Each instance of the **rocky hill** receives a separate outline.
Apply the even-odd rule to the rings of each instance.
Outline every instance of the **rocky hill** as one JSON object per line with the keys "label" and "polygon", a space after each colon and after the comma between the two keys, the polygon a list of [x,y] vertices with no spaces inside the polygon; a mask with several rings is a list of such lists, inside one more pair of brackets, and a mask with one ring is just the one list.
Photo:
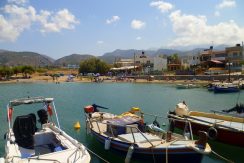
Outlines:
{"label": "rocky hill", "polygon": [[68,64],[72,64],[79,65],[82,60],[85,60],[89,58],[95,57],[95,56],[87,54],[82,54],[84,55],[78,54],[71,54],[73,55],[66,56],[56,60],[54,63],[55,66],[67,66]]}
{"label": "rocky hill", "polygon": [[25,65],[29,65],[34,67],[36,66],[40,66],[42,67],[47,66],[51,66],[53,63],[53,59],[44,55],[39,54],[34,52],[16,52],[12,51],[0,50],[0,66],[12,66]]}

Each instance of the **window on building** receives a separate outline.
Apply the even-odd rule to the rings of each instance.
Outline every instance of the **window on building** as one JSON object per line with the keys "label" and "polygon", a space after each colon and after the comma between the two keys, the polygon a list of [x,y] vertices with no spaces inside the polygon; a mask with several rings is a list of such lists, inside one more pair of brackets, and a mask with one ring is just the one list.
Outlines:
{"label": "window on building", "polygon": [[233,57],[238,57],[238,53],[236,52],[234,52],[233,55]]}

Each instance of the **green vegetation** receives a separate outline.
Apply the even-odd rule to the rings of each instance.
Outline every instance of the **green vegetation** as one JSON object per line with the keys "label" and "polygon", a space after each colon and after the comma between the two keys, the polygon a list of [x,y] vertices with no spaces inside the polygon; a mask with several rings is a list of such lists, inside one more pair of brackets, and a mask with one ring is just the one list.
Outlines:
{"label": "green vegetation", "polygon": [[11,67],[3,66],[1,67],[0,68],[0,77],[4,78],[5,79],[9,79],[12,75],[16,75],[16,76],[20,73],[24,74],[23,75],[23,77],[27,78],[28,75],[30,75],[35,72],[34,68],[31,66],[21,66]]}
{"label": "green vegetation", "polygon": [[84,73],[82,74],[91,73],[97,73],[104,74],[108,72],[110,68],[110,66],[106,63],[100,60],[101,59],[94,58],[90,58],[85,60],[80,63],[79,73]]}
{"label": "green vegetation", "polygon": [[180,61],[179,57],[177,53],[175,53],[167,57],[168,63],[172,63],[176,64],[180,63]]}

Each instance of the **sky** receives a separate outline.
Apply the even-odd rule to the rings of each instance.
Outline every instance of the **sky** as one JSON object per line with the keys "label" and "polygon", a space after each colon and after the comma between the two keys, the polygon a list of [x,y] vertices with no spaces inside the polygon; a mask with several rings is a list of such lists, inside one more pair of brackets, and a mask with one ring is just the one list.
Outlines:
{"label": "sky", "polygon": [[96,56],[100,56],[107,52],[113,51],[117,49],[134,49],[153,50],[161,48],[170,48],[170,49],[191,47],[194,46],[199,47],[205,45],[209,46],[222,44],[233,45],[244,42],[244,23],[243,19],[244,9],[244,0],[150,0],[0,0],[0,49],[16,51],[31,51],[47,55],[55,59],[75,53],[78,54],[91,54]]}

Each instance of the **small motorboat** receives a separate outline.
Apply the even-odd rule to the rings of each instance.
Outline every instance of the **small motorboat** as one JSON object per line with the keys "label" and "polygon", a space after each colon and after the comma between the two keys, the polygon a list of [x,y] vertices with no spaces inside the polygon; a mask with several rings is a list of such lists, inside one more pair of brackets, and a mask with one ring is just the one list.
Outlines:
{"label": "small motorboat", "polygon": [[[68,163],[89,163],[91,158],[85,146],[80,143],[71,137],[62,130],[60,126],[57,114],[55,107],[53,98],[33,97],[27,98],[17,99],[10,101],[7,107],[8,130],[5,136],[6,141],[5,150],[5,157],[0,160],[6,163],[28,163],[44,162],[51,163],[49,162]],[[16,107],[24,104],[27,111],[34,110],[37,106],[40,110],[36,111],[39,118],[39,124],[36,123],[36,114],[34,113],[16,116],[13,122],[13,115],[14,111],[19,112],[17,109],[23,109],[23,107]],[[32,104],[31,107],[25,105],[29,105]],[[56,121],[57,125],[53,122]],[[38,125],[40,126],[38,129]]]}
{"label": "small motorboat", "polygon": [[200,87],[194,84],[177,84],[176,87],[178,89],[186,89],[197,88]]}
{"label": "small motorboat", "polygon": [[[191,111],[182,107],[180,108],[182,112],[176,111],[180,109],[178,107],[173,111],[168,112],[168,116],[171,120],[170,122],[172,126],[183,129],[185,124],[184,120],[189,121],[192,127],[193,134],[197,134],[199,130],[202,130],[208,133],[208,137],[212,140],[215,140],[224,143],[239,146],[244,147],[244,118],[238,117],[233,116],[217,112],[209,113],[205,112]],[[176,106],[180,106],[182,105],[178,105]]]}
{"label": "small motorboat", "polygon": [[[149,114],[141,112],[138,107],[133,107],[130,111],[117,115],[107,112],[100,112],[98,108],[100,105],[90,105],[83,108],[85,109],[87,132],[91,133],[94,137],[104,145],[105,150],[114,149],[125,155],[125,162],[128,163],[132,159],[136,158],[143,161],[148,160],[152,162],[201,162],[202,155],[211,153],[211,149],[207,142],[207,133],[205,132],[199,131],[199,140],[193,140],[193,136],[190,134],[191,129],[188,124],[189,129],[181,135],[174,133],[169,130],[165,130],[161,128],[159,122],[155,119],[160,118],[165,118],[158,116]],[[155,117],[154,122],[148,125],[144,122],[144,118],[146,115]]]}

